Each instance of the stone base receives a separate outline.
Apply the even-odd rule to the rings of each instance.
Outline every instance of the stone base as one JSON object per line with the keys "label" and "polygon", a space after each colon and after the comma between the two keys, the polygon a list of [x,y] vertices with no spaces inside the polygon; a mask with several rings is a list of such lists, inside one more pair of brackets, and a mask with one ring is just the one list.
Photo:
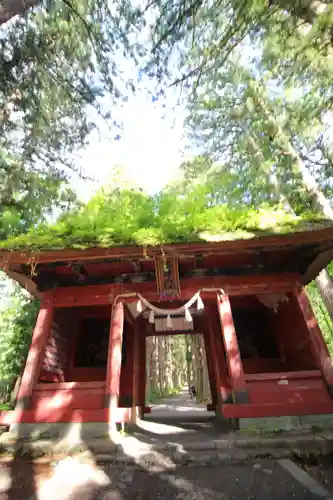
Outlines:
{"label": "stone base", "polygon": [[109,437],[110,433],[109,422],[69,423],[15,423],[10,426],[10,434],[18,438],[27,438],[31,440],[44,439],[66,439],[74,442],[81,441],[94,437]]}
{"label": "stone base", "polygon": [[333,414],[324,414],[322,415],[313,415],[293,416],[273,417],[251,418],[240,418],[238,421],[240,430],[244,432],[274,432],[295,430],[310,429],[316,430],[325,429],[333,429]]}

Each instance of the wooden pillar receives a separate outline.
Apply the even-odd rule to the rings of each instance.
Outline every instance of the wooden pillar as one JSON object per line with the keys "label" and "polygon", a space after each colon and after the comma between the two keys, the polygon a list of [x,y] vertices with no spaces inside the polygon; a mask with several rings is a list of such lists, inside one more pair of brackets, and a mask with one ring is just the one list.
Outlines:
{"label": "wooden pillar", "polygon": [[207,372],[208,370],[210,388],[212,400],[212,405],[215,410],[217,403],[217,382],[215,374],[216,368],[214,370],[212,357],[213,355],[213,350],[210,337],[209,332],[205,331],[203,334],[205,347],[207,367]]}
{"label": "wooden pillar", "polygon": [[124,322],[124,306],[122,302],[118,302],[113,306],[111,319],[109,339],[107,370],[105,392],[105,407],[110,409],[110,420],[112,423],[112,412],[118,407],[120,386],[121,363],[122,359],[122,346]]}
{"label": "wooden pillar", "polygon": [[38,381],[38,379],[48,338],[51,330],[54,313],[53,306],[42,304],[40,308],[33,334],[32,339],[27,358],[17,399],[17,408],[29,408],[32,392]]}
{"label": "wooden pillar", "polygon": [[295,291],[296,297],[306,323],[312,348],[312,351],[317,365],[326,381],[331,396],[333,397],[333,367],[332,360],[325,341],[316,319],[306,292],[304,288]]}
{"label": "wooden pillar", "polygon": [[220,385],[221,387],[218,362],[218,358],[215,347],[213,344],[213,336],[208,314],[203,317],[199,317],[195,318],[195,330],[202,333],[204,338],[206,355],[207,359],[207,366],[212,399],[212,404],[216,410],[217,402],[221,402],[221,397],[218,398],[218,393],[220,396]]}
{"label": "wooden pillar", "polygon": [[209,305],[208,309],[209,313],[208,330],[212,347],[212,354],[217,366],[216,370],[218,374],[217,383],[218,394],[220,403],[230,402],[231,392],[232,391],[228,374],[227,364],[223,342],[221,334],[221,326],[218,317],[217,310],[215,305]]}
{"label": "wooden pillar", "polygon": [[122,342],[122,353],[126,352],[125,359],[122,359],[121,366],[120,384],[119,395],[119,406],[127,408],[132,408],[133,404],[133,380],[134,358],[134,326],[125,321],[124,326]]}
{"label": "wooden pillar", "polygon": [[217,306],[220,323],[220,332],[221,330],[225,350],[233,396],[235,403],[245,403],[249,402],[242,362],[237,338],[233,320],[229,298],[225,295],[217,294]]}
{"label": "wooden pillar", "polygon": [[134,354],[133,377],[133,406],[136,412],[139,404],[139,388],[140,362],[139,358],[140,354],[139,347],[140,349],[140,343],[139,334],[140,332],[137,326],[134,329]]}
{"label": "wooden pillar", "polygon": [[146,382],[146,339],[142,331],[140,329],[139,332],[139,376],[138,405],[140,406],[140,410],[143,416],[145,404]]}

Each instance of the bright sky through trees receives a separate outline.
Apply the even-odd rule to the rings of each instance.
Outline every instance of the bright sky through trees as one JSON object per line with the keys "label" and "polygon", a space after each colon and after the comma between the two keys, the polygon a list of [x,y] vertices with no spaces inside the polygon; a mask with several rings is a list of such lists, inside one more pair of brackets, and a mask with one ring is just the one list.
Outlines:
{"label": "bright sky through trees", "polygon": [[[180,101],[179,89],[168,89],[163,97],[153,97],[152,83],[146,78],[139,79],[136,95],[131,97],[125,104],[119,102],[119,106],[113,110],[112,118],[123,125],[121,130],[114,127],[108,128],[98,116],[100,133],[95,132],[91,135],[90,143],[82,152],[78,161],[83,173],[96,181],[78,181],[77,176],[74,177],[73,185],[79,196],[84,201],[88,201],[92,194],[92,190],[97,188],[106,183],[112,174],[112,167],[120,165],[124,166],[127,173],[133,181],[150,193],[158,191],[173,177],[184,158],[189,155],[184,152],[185,146],[183,125],[185,114],[185,107]],[[134,71],[124,63],[125,73]]]}

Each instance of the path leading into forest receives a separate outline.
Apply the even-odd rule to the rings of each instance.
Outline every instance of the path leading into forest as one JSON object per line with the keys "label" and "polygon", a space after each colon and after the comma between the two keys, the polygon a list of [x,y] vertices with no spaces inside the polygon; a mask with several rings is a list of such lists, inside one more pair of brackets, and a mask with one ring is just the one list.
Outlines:
{"label": "path leading into forest", "polygon": [[152,404],[151,403],[152,413],[146,417],[162,419],[195,418],[205,415],[211,416],[214,412],[207,412],[205,403],[196,403],[190,396],[187,388],[183,388],[180,393],[158,400]]}
{"label": "path leading into forest", "polygon": [[150,414],[145,415],[144,420],[140,421],[136,430],[133,434],[138,440],[148,443],[159,441],[167,441],[181,443],[192,441],[199,441],[216,438],[227,433],[231,430],[227,424],[216,420],[214,412],[208,412],[204,403],[196,403],[190,396],[186,387],[179,393],[159,400],[151,405],[152,410]]}

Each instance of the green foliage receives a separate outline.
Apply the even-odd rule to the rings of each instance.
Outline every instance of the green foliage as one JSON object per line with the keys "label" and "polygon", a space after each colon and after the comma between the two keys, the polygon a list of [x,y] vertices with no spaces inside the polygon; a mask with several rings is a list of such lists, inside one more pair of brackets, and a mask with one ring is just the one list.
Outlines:
{"label": "green foliage", "polygon": [[178,394],[181,390],[183,388],[179,387],[171,387],[173,388],[168,388],[160,392],[157,387],[157,391],[150,390],[148,395],[147,396],[147,402],[150,403],[154,403],[158,402],[158,400],[166,397],[171,396]]}
{"label": "green foliage", "polygon": [[1,311],[0,320],[0,399],[2,403],[7,403],[10,399],[10,395],[16,380],[22,369],[27,355],[31,340],[32,332],[34,327],[39,306],[39,302],[25,294],[23,294],[20,288],[16,285],[11,298],[11,305],[7,308]]}
{"label": "green foliage", "polygon": [[333,325],[329,314],[323,300],[318,291],[314,282],[311,282],[307,287],[307,292],[313,309],[320,328],[322,332],[331,355],[333,358]]}
{"label": "green foliage", "polygon": [[316,215],[308,213],[298,217],[286,213],[280,208],[265,206],[257,207],[235,207],[225,204],[212,205],[210,186],[208,190],[200,185],[189,190],[185,196],[175,193],[161,193],[155,196],[149,196],[141,191],[121,189],[100,192],[84,207],[64,216],[54,225],[43,224],[32,229],[27,233],[1,242],[0,247],[11,249],[55,249],[68,248],[105,247],[124,244],[153,245],[176,242],[205,241],[217,241],[240,238],[249,238],[260,235],[273,234],[321,227],[327,224]]}
{"label": "green foliage", "polygon": [[[132,33],[130,25],[136,21],[136,11],[127,0],[111,4],[106,0],[90,0],[78,1],[46,0],[33,9],[28,9],[24,15],[1,27],[0,48],[0,152],[11,152],[7,161],[58,176],[65,173],[59,169],[59,163],[75,168],[72,162],[74,149],[83,145],[88,134],[94,128],[98,113],[108,119],[111,104],[122,95],[126,95],[129,88],[133,86],[133,81],[122,82],[120,64],[125,53],[131,56],[135,46],[130,50],[126,40]],[[104,96],[109,99],[108,106],[103,101]]]}

